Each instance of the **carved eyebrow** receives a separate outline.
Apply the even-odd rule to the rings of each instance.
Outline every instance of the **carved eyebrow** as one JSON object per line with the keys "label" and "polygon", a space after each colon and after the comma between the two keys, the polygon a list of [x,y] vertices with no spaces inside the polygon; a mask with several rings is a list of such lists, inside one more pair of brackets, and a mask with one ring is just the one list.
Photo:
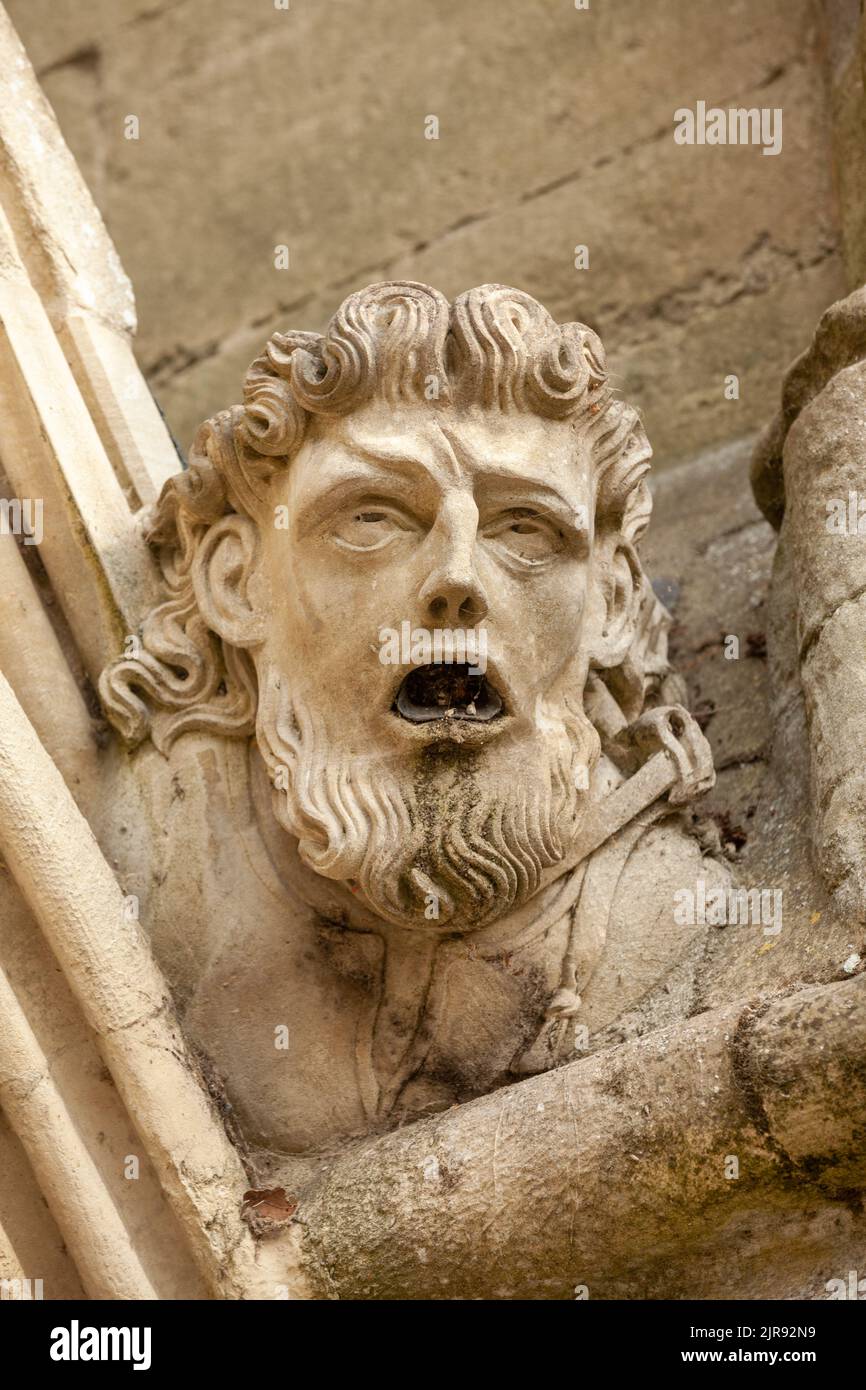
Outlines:
{"label": "carved eyebrow", "polygon": [[347,444],[351,452],[370,465],[388,470],[405,469],[423,473],[429,476],[431,472],[431,462],[408,450],[402,445],[396,445],[391,449],[385,443],[367,447],[349,434],[347,438]]}
{"label": "carved eyebrow", "polygon": [[[515,508],[533,504],[553,513],[563,525],[578,533],[586,530],[579,520],[585,512],[591,519],[592,507],[583,502],[577,503],[568,499],[557,489],[538,480],[529,480],[510,473],[486,473],[480,480],[482,484],[478,491],[482,494],[487,490],[484,484],[494,484],[490,491],[503,494],[503,501],[507,500]],[[495,499],[487,498],[488,502]]]}
{"label": "carved eyebrow", "polygon": [[565,496],[560,490],[541,478],[528,476],[522,471],[526,466],[526,457],[520,453],[500,453],[487,464],[452,430],[443,426],[442,433],[447,441],[455,461],[472,467],[474,475],[474,492],[480,503],[486,491],[499,489],[526,500],[535,497],[536,504],[555,514],[563,525],[581,534],[586,528],[576,522],[579,505],[592,514],[592,505],[586,506],[587,499],[579,498],[577,502]]}
{"label": "carved eyebrow", "polygon": [[[410,505],[424,501],[422,489],[431,501],[440,498],[444,480],[437,476],[444,459],[424,460],[397,440],[391,448],[385,440],[366,446],[347,431],[341,445],[353,458],[340,475],[325,491],[319,492],[299,509],[295,532],[301,539],[348,501],[360,501],[367,492],[371,501],[376,500],[376,487],[383,489],[383,501],[396,492]],[[548,483],[520,473],[522,459],[498,461],[475,472],[474,489],[480,504],[495,502],[497,498],[484,495],[500,493],[514,508],[535,505],[553,515],[561,526],[576,534],[586,534],[586,529],[579,520],[578,504]],[[458,463],[452,454],[448,462]],[[446,466],[449,476],[453,470]]]}
{"label": "carved eyebrow", "polygon": [[359,502],[366,496],[375,501],[379,490],[383,494],[382,501],[398,493],[407,504],[418,501],[418,488],[414,481],[395,469],[373,465],[361,465],[342,475],[329,487],[310,498],[299,510],[296,526],[297,535],[302,538],[319,524],[333,516],[344,503],[352,501]]}

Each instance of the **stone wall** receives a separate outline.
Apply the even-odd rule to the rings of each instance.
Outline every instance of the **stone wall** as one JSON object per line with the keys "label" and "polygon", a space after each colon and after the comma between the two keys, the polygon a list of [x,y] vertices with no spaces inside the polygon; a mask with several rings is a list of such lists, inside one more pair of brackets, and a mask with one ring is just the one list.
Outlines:
{"label": "stone wall", "polygon": [[[833,174],[833,139],[852,141],[863,85],[853,58],[858,6],[821,4],[816,0],[617,1],[577,10],[571,0],[436,0],[291,0],[288,10],[250,0],[9,0],[8,8],[135,285],[140,321],[137,354],[177,437],[185,447],[200,419],[238,398],[242,372],[272,331],[289,326],[320,329],[343,294],[379,277],[417,277],[451,294],[486,279],[516,284],[541,299],[557,317],[581,317],[602,333],[621,391],[643,408],[659,468],[757,428],[775,408],[780,374],[805,343],[820,312],[863,273],[856,178]],[[673,142],[674,111],[702,100],[711,105],[783,108],[783,151],[768,158],[755,146],[684,147]],[[725,400],[724,379],[739,377],[739,400]],[[575,246],[588,246],[589,269],[575,269]],[[438,117],[439,139],[424,138],[428,116]],[[274,267],[278,245],[288,246],[289,268]],[[138,139],[127,139],[129,115],[138,117]]]}

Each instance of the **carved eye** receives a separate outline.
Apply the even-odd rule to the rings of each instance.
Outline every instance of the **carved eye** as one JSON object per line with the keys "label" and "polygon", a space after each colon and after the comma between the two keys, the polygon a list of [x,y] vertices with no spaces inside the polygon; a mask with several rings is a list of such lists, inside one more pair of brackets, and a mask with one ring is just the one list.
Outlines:
{"label": "carved eye", "polygon": [[391,510],[372,506],[353,510],[342,517],[332,533],[334,541],[343,548],[355,551],[371,551],[383,548],[398,536],[407,532],[410,528],[403,519]]}
{"label": "carved eye", "polygon": [[562,549],[563,537],[553,524],[540,514],[528,508],[516,508],[498,517],[485,528],[484,534],[511,558],[526,567],[542,565]]}

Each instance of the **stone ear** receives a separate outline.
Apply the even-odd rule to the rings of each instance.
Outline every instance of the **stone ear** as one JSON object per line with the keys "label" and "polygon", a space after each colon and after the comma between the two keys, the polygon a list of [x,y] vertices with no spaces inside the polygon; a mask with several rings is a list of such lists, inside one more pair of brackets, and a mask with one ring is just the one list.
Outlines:
{"label": "stone ear", "polygon": [[641,595],[641,570],[634,548],[617,533],[612,533],[608,540],[602,535],[596,537],[594,561],[596,593],[589,652],[590,665],[603,668],[615,666],[624,660],[635,634]]}
{"label": "stone ear", "polygon": [[192,577],[198,607],[207,625],[222,638],[234,646],[244,648],[255,646],[265,638],[264,610],[253,598],[259,571],[260,539],[257,524],[248,517],[232,513],[212,524],[199,544],[192,568]]}

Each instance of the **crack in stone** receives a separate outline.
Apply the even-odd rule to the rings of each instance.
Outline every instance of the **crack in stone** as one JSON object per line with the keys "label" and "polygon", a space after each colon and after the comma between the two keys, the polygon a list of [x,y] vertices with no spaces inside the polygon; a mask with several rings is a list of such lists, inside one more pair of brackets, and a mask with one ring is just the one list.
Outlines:
{"label": "crack in stone", "polygon": [[774,1001],[767,999],[758,1003],[746,1005],[737,1022],[729,1049],[734,1082],[742,1098],[748,1120],[759,1134],[763,1137],[770,1152],[779,1160],[784,1176],[791,1176],[796,1170],[797,1165],[773,1134],[772,1127],[765,1108],[759,1077],[756,1073],[755,1061],[750,1048],[751,1038],[758,1023],[766,1014]]}
{"label": "crack in stone", "polygon": [[816,643],[839,612],[848,604],[857,604],[866,592],[866,583],[852,594],[841,599],[828,614],[807,633],[802,640],[798,658],[802,679],[804,666]]}
{"label": "crack in stone", "polygon": [[[148,1022],[158,1017],[171,1007],[171,1001],[166,997],[158,1006],[126,1023],[103,1031],[97,1037],[110,1038]],[[170,1051],[173,1049],[164,1049]]]}
{"label": "crack in stone", "polygon": [[94,71],[100,64],[102,57],[101,46],[95,42],[82,45],[71,53],[53,61],[37,71],[36,75],[41,83],[45,78],[68,67],[79,67],[86,71]]}
{"label": "crack in stone", "polygon": [[[34,70],[40,83],[48,76],[69,67],[93,68],[101,62],[103,57],[102,48],[98,42],[92,41],[79,46],[71,52],[52,60],[42,67]],[[189,0],[168,0],[168,3],[140,13],[118,25],[116,30],[109,30],[109,38],[115,33],[130,29],[142,23],[148,22],[178,9],[183,5],[189,3]]]}
{"label": "crack in stone", "polygon": [[[844,784],[852,779],[862,778],[864,774],[862,759],[841,772],[829,782],[818,799],[818,811],[823,815],[837,792]],[[842,873],[842,878],[847,877],[851,871],[850,867]]]}
{"label": "crack in stone", "polygon": [[[647,304],[627,307],[617,313],[609,305],[608,333],[629,331],[629,346],[650,342],[658,333],[654,331],[657,320],[664,327],[685,325],[703,310],[721,310],[745,298],[759,297],[789,277],[786,273],[776,273],[782,266],[794,272],[803,272],[823,263],[839,252],[838,241],[830,236],[810,254],[773,243],[770,232],[763,230],[746,250],[734,272],[723,272],[710,268],[683,285],[667,290]],[[751,275],[757,265],[758,272]]]}
{"label": "crack in stone", "polygon": [[[153,388],[164,387],[205,361],[229,352],[256,328],[272,323],[275,318],[298,311],[318,298],[325,299],[336,291],[355,283],[361,276],[375,272],[384,278],[407,255],[417,255],[435,248],[452,236],[499,216],[577,181],[601,167],[672,135],[673,123],[667,123],[649,134],[599,157],[577,170],[573,170],[519,194],[510,200],[496,204],[479,212],[465,214],[429,238],[422,239],[386,258],[368,263],[288,303],[278,302],[228,334],[188,349],[182,346],[144,366],[144,370]],[[748,92],[762,90],[804,62],[794,57],[787,64],[775,65],[760,79],[748,88]],[[820,250],[816,259],[797,265],[797,269],[806,269],[838,252],[838,246],[834,245]],[[739,92],[720,99],[714,104],[724,106],[742,101],[744,94]],[[761,294],[767,287],[750,291],[744,289],[742,293]],[[788,256],[799,259],[798,252],[791,251]]]}

